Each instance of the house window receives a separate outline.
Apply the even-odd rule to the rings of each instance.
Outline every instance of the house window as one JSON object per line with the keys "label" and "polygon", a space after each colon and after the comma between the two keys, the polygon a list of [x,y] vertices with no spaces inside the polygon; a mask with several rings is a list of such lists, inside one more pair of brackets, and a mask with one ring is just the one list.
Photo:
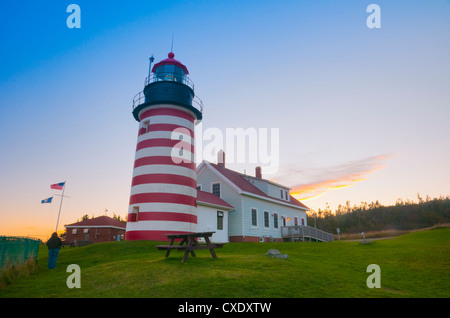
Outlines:
{"label": "house window", "polygon": [[294,225],[297,226],[298,226],[298,218],[296,217],[294,217]]}
{"label": "house window", "polygon": [[198,185],[197,186],[197,190],[202,190],[202,185],[200,184]]}
{"label": "house window", "polygon": [[301,218],[301,225],[305,225],[305,219],[303,218]]}
{"label": "house window", "polygon": [[72,234],[75,235],[77,234],[77,229],[72,229]]}
{"label": "house window", "polygon": [[280,189],[280,194],[282,200],[283,198],[283,191],[284,190]]}
{"label": "house window", "polygon": [[269,226],[269,213],[268,211],[264,211],[264,224],[265,228],[269,228],[270,224]]}
{"label": "house window", "polygon": [[217,211],[217,229],[219,230],[223,230],[223,223],[224,213],[221,211]]}
{"label": "house window", "polygon": [[255,209],[251,209],[252,227],[253,226],[257,226],[257,210]]}
{"label": "house window", "polygon": [[278,214],[276,213],[273,214],[274,228],[277,229],[278,229]]}
{"label": "house window", "polygon": [[212,186],[212,193],[218,196],[219,198],[220,196],[220,183],[213,183]]}
{"label": "house window", "polygon": [[87,228],[83,230],[83,233],[87,234],[88,232],[89,234],[89,229]]}
{"label": "house window", "polygon": [[285,197],[288,202],[289,200],[288,191],[285,191]]}

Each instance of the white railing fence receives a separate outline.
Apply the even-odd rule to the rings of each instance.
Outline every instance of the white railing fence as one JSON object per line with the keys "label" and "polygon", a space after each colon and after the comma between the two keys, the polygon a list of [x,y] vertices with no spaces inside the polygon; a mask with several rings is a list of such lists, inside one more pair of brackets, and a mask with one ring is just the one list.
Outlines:
{"label": "white railing fence", "polygon": [[296,226],[287,226],[281,228],[282,232],[282,237],[287,239],[288,238],[294,239],[295,238],[302,238],[303,240],[308,239],[313,239],[323,241],[333,241],[334,239],[333,234],[308,226],[304,225],[298,225]]}

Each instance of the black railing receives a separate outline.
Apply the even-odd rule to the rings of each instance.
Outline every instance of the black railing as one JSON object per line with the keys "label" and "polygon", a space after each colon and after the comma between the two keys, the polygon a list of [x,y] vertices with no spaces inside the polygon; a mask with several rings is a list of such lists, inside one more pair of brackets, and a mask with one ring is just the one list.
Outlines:
{"label": "black railing", "polygon": [[144,87],[145,86],[154,82],[165,81],[169,81],[178,82],[183,84],[189,87],[193,90],[194,90],[194,85],[193,83],[188,76],[175,72],[159,72],[155,73],[151,73],[151,75],[145,79]]}
{"label": "black railing", "polygon": [[[172,73],[153,73],[145,79],[144,87],[148,85],[155,82],[166,81],[171,81],[181,83],[189,87],[194,91],[194,85],[190,78],[184,75],[179,74],[171,72]],[[132,109],[134,110],[136,107],[144,103],[145,103],[145,96],[142,90],[134,96]],[[199,110],[203,114],[203,103],[198,96],[194,95],[192,106]]]}
{"label": "black railing", "polygon": [[132,109],[134,110],[136,107],[144,103],[145,101],[145,96],[143,92],[144,91],[141,91],[135,95],[133,99],[133,105]]}
{"label": "black railing", "polygon": [[193,105],[191,105],[198,109],[202,114],[203,112],[203,104],[202,100],[195,95],[192,101],[193,101]]}

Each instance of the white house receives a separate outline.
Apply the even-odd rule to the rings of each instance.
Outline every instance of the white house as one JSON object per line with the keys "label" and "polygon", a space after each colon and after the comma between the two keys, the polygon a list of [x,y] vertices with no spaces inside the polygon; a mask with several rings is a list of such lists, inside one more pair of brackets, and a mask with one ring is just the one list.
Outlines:
{"label": "white house", "polygon": [[[227,203],[230,209],[228,213],[225,213],[224,224],[228,222],[228,242],[255,242],[271,240],[282,241],[281,227],[293,225],[307,225],[306,211],[310,209],[291,196],[287,187],[262,178],[261,168],[257,166],[255,177],[242,174],[226,168],[224,163],[214,164],[203,160],[197,169],[197,188],[199,193],[206,192],[212,193]],[[213,227],[215,223],[213,219],[209,221],[202,215],[210,216],[214,213],[202,212],[203,207],[198,206],[198,231],[206,231],[208,226]],[[223,237],[223,231],[220,236]]]}

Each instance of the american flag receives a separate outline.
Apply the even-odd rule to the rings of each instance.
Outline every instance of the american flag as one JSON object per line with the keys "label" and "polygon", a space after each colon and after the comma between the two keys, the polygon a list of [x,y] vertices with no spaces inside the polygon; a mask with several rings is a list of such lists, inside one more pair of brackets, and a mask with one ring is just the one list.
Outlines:
{"label": "american flag", "polygon": [[64,186],[65,182],[60,182],[62,183],[52,184],[50,187],[51,189],[62,190]]}

